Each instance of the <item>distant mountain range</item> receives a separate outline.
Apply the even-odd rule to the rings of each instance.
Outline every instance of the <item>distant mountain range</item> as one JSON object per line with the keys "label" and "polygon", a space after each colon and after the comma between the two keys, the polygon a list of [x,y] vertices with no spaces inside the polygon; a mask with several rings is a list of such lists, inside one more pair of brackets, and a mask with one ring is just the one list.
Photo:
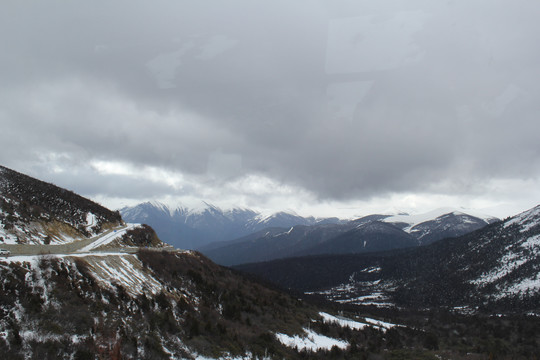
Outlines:
{"label": "distant mountain range", "polygon": [[172,208],[159,202],[146,202],[132,207],[126,207],[119,210],[123,218],[129,222],[144,223],[153,227],[162,240],[178,248],[185,249],[196,249],[213,242],[235,239],[270,227],[288,228],[298,225],[311,225],[327,223],[340,223],[338,218],[326,218],[302,217],[292,213],[282,212],[266,215],[249,209],[239,208],[224,210],[210,204],[203,202],[201,207],[194,209],[180,206]]}
{"label": "distant mountain range", "polygon": [[277,228],[267,229],[235,240],[211,244],[200,248],[202,252],[216,262],[225,265],[237,265],[242,263],[268,261],[281,258],[321,254],[349,254],[382,251],[425,245],[444,238],[462,235],[481,228],[499,219],[487,216],[479,217],[448,209],[440,209],[424,214],[412,216],[404,214],[394,216],[386,215],[371,215],[347,222],[335,224],[321,224],[309,226],[300,225],[288,228]]}
{"label": "distant mountain range", "polygon": [[449,307],[455,310],[473,312],[481,310],[504,311],[538,310],[540,300],[540,206],[506,220],[493,223],[481,229],[456,238],[448,238],[425,246],[380,253],[349,255],[323,255],[277,260],[270,262],[242,265],[237,268],[254,274],[287,288],[319,295],[327,299],[343,304],[372,305],[382,307],[394,306],[412,308]]}

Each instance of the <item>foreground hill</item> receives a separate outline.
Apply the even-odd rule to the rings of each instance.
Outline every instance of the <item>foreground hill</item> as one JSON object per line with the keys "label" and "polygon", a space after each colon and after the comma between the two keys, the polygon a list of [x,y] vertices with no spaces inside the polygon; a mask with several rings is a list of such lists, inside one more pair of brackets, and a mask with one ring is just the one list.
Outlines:
{"label": "foreground hill", "polygon": [[98,204],[67,190],[0,166],[0,244],[60,244],[72,242],[76,239],[90,237],[122,224],[122,220],[120,214],[105,208]]}
{"label": "foreground hill", "polygon": [[405,215],[371,215],[340,224],[323,224],[308,226],[293,226],[289,228],[269,229],[234,240],[225,242],[217,242],[198,249],[216,262],[227,266],[292,257],[322,254],[353,254],[392,250],[429,244],[446,237],[459,236],[481,228],[497,220],[492,217],[478,217],[459,212],[446,209],[441,209],[428,213],[415,216]]}
{"label": "foreground hill", "polygon": [[0,297],[1,319],[0,347],[7,358],[14,359],[30,356],[34,358],[125,358],[130,359],[195,358],[200,354],[219,357],[226,352],[241,355],[249,353],[262,355],[266,352],[284,357],[295,358],[295,352],[280,343],[273,334],[301,334],[305,326],[321,318],[315,310],[284,294],[265,288],[214,264],[196,253],[161,252],[150,250],[142,250],[135,254],[89,254],[77,256],[43,257],[36,259],[13,257],[0,262],[0,272],[3,291]]}
{"label": "foreground hill", "polygon": [[460,237],[442,240],[427,246],[390,252],[360,255],[307,257],[287,259],[264,263],[243,265],[236,268],[261,276],[284,287],[321,295],[330,300],[343,303],[384,306],[403,306],[408,308],[447,307],[464,311],[499,311],[503,312],[522,311],[539,311],[540,295],[540,206],[508,219],[492,224],[482,229]]}

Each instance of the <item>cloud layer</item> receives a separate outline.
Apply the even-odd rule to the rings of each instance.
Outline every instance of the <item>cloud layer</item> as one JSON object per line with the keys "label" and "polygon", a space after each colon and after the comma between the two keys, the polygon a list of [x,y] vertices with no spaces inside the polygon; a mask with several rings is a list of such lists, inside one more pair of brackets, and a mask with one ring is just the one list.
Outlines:
{"label": "cloud layer", "polygon": [[[390,207],[390,200],[404,207],[415,208],[411,196],[430,207],[442,199],[468,206],[491,206],[512,200],[521,203],[535,195],[540,172],[539,115],[540,105],[540,47],[539,4],[525,0],[511,5],[503,0],[468,3],[449,1],[329,1],[267,2],[251,1],[209,2],[160,0],[155,2],[131,1],[72,3],[58,2],[8,2],[0,15],[0,42],[3,46],[0,61],[0,122],[3,134],[0,162],[101,199],[197,198],[264,207],[303,208],[352,204],[369,207],[376,201]],[[527,184],[530,188],[510,189],[517,184]]]}

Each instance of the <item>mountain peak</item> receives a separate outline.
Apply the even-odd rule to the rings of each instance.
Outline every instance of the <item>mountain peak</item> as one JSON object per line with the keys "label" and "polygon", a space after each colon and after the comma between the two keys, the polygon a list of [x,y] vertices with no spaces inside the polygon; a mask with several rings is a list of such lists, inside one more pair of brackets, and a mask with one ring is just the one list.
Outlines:
{"label": "mountain peak", "polygon": [[201,201],[194,207],[178,207],[173,211],[170,207],[158,201],[142,203],[130,208],[126,207],[120,210],[123,217],[129,222],[146,223],[150,225],[155,229],[162,240],[179,248],[190,249],[199,248],[211,242],[235,239],[258,231],[268,227],[290,228],[296,225],[312,225],[322,221],[329,224],[340,222],[338,218],[326,219],[316,219],[312,217],[305,218],[293,212],[285,211],[269,214],[265,214],[245,208],[233,207],[225,210],[206,201]]}

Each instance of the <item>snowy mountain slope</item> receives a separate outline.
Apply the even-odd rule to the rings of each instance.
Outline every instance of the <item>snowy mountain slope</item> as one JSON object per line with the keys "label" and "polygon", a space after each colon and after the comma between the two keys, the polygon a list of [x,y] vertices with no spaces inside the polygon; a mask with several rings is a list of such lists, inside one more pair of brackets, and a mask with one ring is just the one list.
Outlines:
{"label": "snowy mountain slope", "polygon": [[443,207],[425,213],[415,214],[413,215],[405,213],[401,213],[396,215],[390,215],[385,218],[384,221],[392,223],[400,223],[409,225],[405,229],[406,231],[419,224],[436,219],[445,215],[452,214],[460,215],[463,214],[483,220],[487,223],[489,223],[499,220],[492,216],[480,213],[475,211],[469,210],[460,210],[453,208],[447,207]]}
{"label": "snowy mountain slope", "polygon": [[471,311],[490,309],[504,312],[537,310],[540,302],[540,206],[504,221],[494,223],[474,232],[455,238],[444,239],[427,246],[398,250],[393,253],[337,256],[323,256],[288,259],[260,264],[248,264],[237,268],[256,274],[285,287],[318,294],[328,299],[342,303],[387,306],[403,306],[417,308],[442,306]]}
{"label": "snowy mountain slope", "polygon": [[419,245],[425,245],[444,238],[459,236],[481,228],[500,219],[488,215],[467,213],[449,208],[440,208],[427,213],[415,215],[402,214],[387,217],[381,220],[385,222],[394,224],[413,236],[418,240]]}
{"label": "snowy mountain slope", "polygon": [[[482,291],[498,290],[494,297],[501,298],[510,295],[524,296],[533,293],[540,293],[540,205],[530,210],[522,213],[503,222],[500,230],[500,242],[497,248],[497,257],[489,263],[489,268],[483,270],[482,273],[469,281]],[[489,241],[475,245],[476,252],[494,247]]]}
{"label": "snowy mountain slope", "polygon": [[187,249],[194,249],[202,247],[210,243],[231,240],[259,231],[265,228],[276,227],[289,228],[296,225],[311,225],[321,222],[328,222],[332,223],[339,222],[338,218],[330,219],[316,219],[312,217],[304,218],[294,214],[282,212],[271,214],[262,214],[249,209],[237,208],[225,210],[204,202],[195,209],[191,209],[183,207],[172,208],[159,202],[147,202],[131,207],[127,207],[120,210],[121,215],[126,221],[138,223],[146,223],[154,228],[162,240],[178,248]]}

